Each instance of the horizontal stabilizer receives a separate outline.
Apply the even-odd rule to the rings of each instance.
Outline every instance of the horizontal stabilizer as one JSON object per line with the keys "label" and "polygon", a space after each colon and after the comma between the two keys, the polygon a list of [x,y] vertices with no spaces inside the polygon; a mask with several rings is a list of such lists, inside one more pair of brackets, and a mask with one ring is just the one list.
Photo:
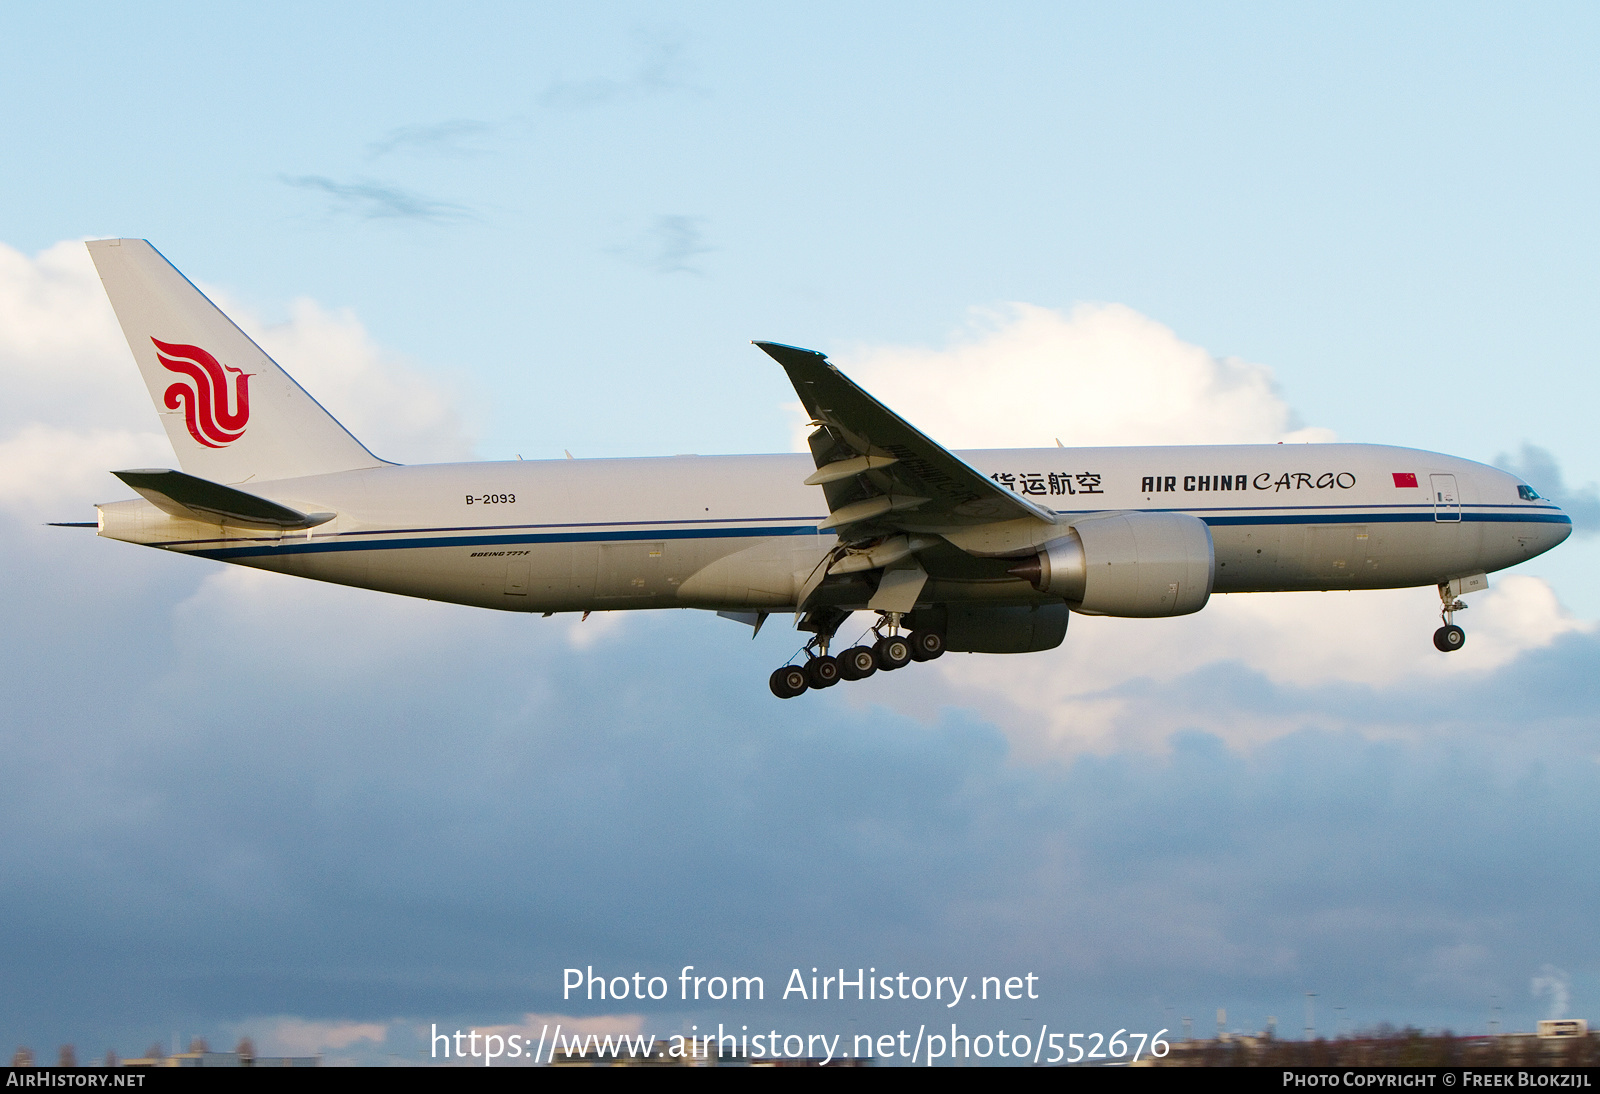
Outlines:
{"label": "horizontal stabilizer", "polygon": [[304,513],[250,493],[170,469],[135,469],[113,472],[117,477],[163,511],[175,517],[214,524],[236,524],[285,529],[302,529],[314,527],[333,519],[337,514],[328,512]]}

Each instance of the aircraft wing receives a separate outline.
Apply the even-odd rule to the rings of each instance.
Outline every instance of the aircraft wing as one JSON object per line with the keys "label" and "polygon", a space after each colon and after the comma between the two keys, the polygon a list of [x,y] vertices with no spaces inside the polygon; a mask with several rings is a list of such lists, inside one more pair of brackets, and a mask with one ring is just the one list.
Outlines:
{"label": "aircraft wing", "polygon": [[945,533],[1021,519],[1055,524],[1054,514],[994,482],[911,425],[843,375],[822,353],[759,340],[755,344],[784,367],[816,429],[807,439],[818,470],[805,483],[822,486],[831,512],[823,528],[834,528],[846,544],[898,533]]}

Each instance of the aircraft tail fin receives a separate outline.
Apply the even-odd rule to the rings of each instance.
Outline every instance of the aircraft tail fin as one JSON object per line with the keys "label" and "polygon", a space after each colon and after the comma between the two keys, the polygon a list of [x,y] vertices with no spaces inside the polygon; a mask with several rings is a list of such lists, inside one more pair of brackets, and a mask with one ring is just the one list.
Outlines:
{"label": "aircraft tail fin", "polygon": [[186,472],[217,483],[275,480],[383,465],[146,240],[96,240],[86,244],[180,463]]}

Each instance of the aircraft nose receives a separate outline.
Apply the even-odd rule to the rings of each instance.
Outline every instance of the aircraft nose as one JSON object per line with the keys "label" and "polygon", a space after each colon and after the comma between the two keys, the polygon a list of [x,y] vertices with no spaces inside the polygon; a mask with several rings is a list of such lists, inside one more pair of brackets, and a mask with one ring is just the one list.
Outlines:
{"label": "aircraft nose", "polygon": [[1567,522],[1552,525],[1552,534],[1549,546],[1553,547],[1565,541],[1572,533],[1573,527],[1568,516],[1558,507],[1555,512],[1567,518]]}
{"label": "aircraft nose", "polygon": [[1561,544],[1571,536],[1573,527],[1567,514],[1557,507],[1551,506],[1545,512],[1550,515],[1531,528],[1526,528],[1520,537],[1529,553],[1529,557],[1542,554]]}

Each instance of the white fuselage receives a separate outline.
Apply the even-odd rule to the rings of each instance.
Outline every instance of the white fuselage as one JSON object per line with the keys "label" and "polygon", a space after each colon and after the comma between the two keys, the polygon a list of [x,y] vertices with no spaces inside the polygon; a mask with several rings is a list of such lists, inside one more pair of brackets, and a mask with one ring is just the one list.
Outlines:
{"label": "white fuselage", "polygon": [[[781,455],[503,462],[383,467],[246,485],[251,492],[303,511],[334,511],[338,518],[304,533],[225,528],[173,518],[142,499],[101,505],[100,531],[103,536],[315,579],[462,604],[537,612],[684,607],[739,611],[792,609],[808,573],[838,540],[818,527],[828,516],[822,489],[801,482],[815,469],[808,455]],[[1110,511],[1178,511],[1203,519],[1215,540],[1215,592],[1412,587],[1503,569],[1551,549],[1570,534],[1570,520],[1548,501],[1522,499],[1517,478],[1491,467],[1439,454],[1371,444],[971,450],[958,454],[978,471],[1058,514],[1064,529],[1074,518]],[[1005,571],[1002,561],[952,557],[944,566],[933,551],[921,600],[1027,603],[1048,599]]]}

